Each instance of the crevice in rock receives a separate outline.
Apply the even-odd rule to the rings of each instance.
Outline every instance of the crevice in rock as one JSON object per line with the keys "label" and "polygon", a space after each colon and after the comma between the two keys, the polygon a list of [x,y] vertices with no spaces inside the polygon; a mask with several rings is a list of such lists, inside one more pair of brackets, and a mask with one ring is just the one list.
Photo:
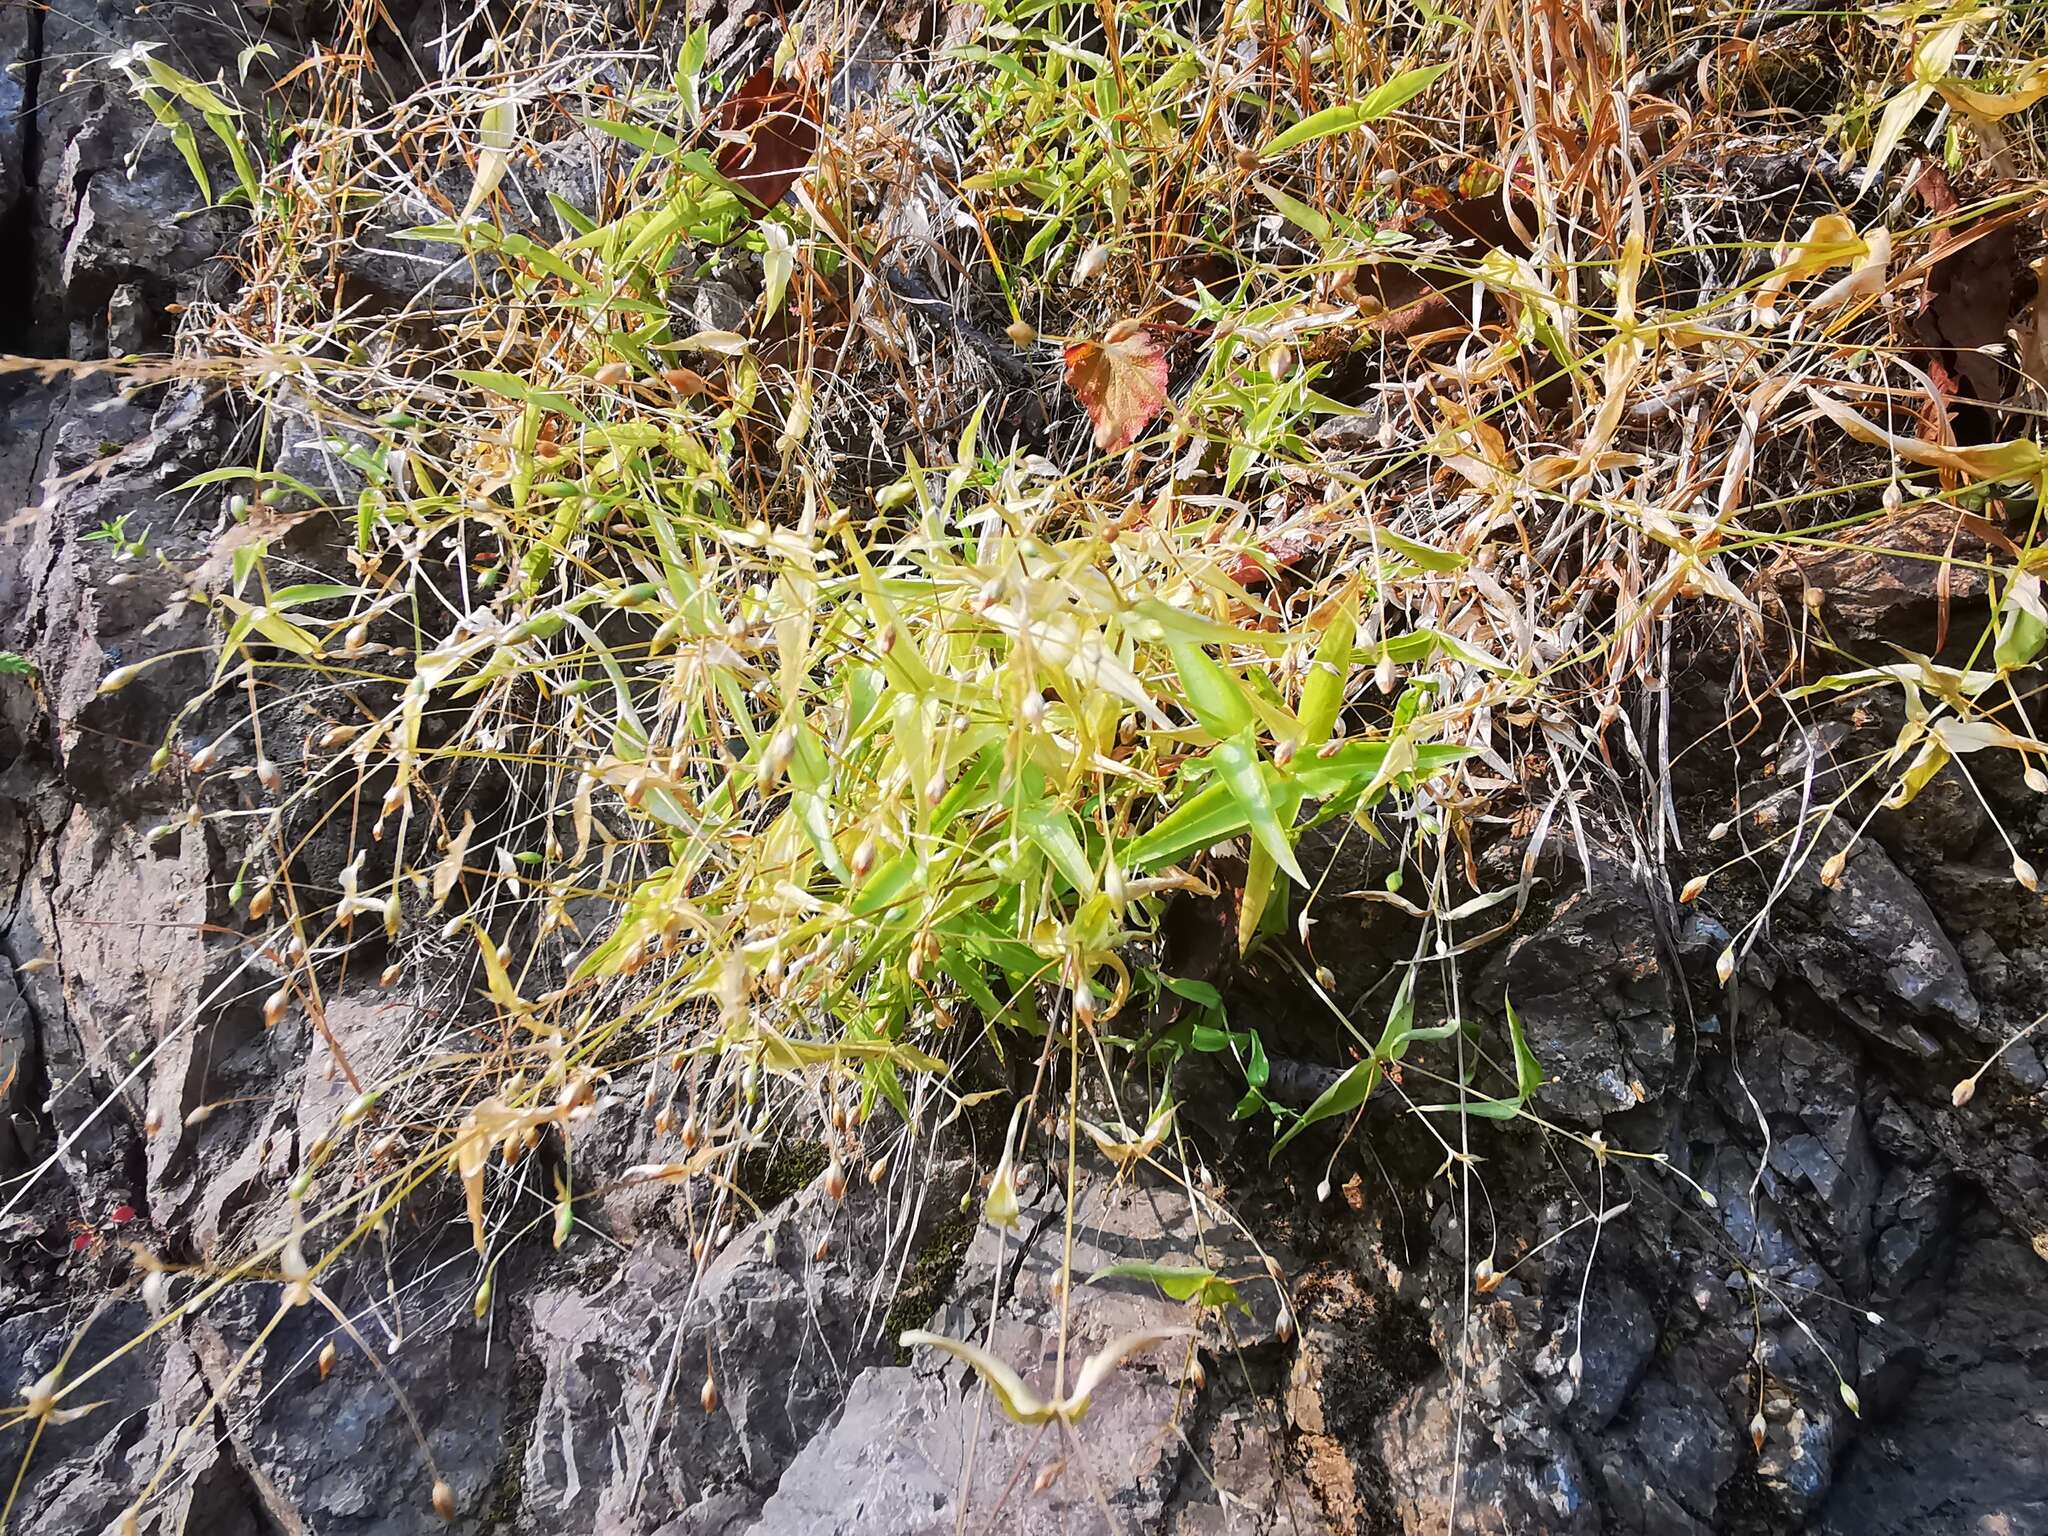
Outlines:
{"label": "crevice in rock", "polygon": [[44,156],[39,112],[45,18],[43,6],[22,6],[27,34],[21,61],[22,100],[16,118],[20,134],[20,182],[9,205],[0,211],[0,291],[15,296],[0,312],[0,351],[32,355],[43,338],[38,330],[40,271],[34,234],[34,190],[39,184]]}

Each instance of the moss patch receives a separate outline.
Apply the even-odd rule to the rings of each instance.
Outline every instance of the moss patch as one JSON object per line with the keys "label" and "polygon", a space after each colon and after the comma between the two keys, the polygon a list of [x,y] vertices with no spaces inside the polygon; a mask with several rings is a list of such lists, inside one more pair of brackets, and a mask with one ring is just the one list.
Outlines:
{"label": "moss patch", "polygon": [[978,1214],[972,1211],[953,1214],[938,1224],[899,1289],[884,1320],[884,1332],[895,1350],[896,1364],[910,1364],[910,1352],[893,1343],[904,1330],[924,1327],[951,1291],[978,1226]]}

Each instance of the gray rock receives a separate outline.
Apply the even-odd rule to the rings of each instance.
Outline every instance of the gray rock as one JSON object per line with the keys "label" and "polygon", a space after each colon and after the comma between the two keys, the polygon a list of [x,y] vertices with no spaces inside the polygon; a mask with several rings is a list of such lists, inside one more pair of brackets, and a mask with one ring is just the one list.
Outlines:
{"label": "gray rock", "polygon": [[1452,1380],[1447,1377],[1416,1386],[1384,1421],[1377,1449],[1387,1471],[1397,1518],[1408,1532],[1473,1532],[1493,1536],[1592,1536],[1601,1526],[1597,1494],[1568,1435],[1538,1411],[1492,1422],[1487,1414],[1459,1409]]}
{"label": "gray rock", "polygon": [[[830,1201],[821,1180],[738,1235],[697,1273],[688,1254],[645,1232],[631,1256],[597,1286],[544,1289],[529,1300],[532,1346],[545,1375],[525,1465],[523,1507],[529,1525],[565,1536],[649,1531],[678,1518],[685,1532],[724,1530],[739,1512],[750,1517],[800,1450],[836,1410],[859,1369],[894,1354],[882,1327],[895,1286],[964,1189],[965,1168],[934,1167],[922,1195],[889,1201],[857,1181],[842,1204]],[[697,1403],[708,1366],[720,1389],[717,1410],[707,1416]]]}
{"label": "gray rock", "polygon": [[[1821,887],[1816,876],[1820,866],[1849,846],[1853,831],[1837,818],[1816,833],[1809,872],[1795,879],[1784,895],[1788,917],[1780,922],[1776,947],[1793,961],[1812,990],[1872,1038],[1917,1060],[1931,1061],[1942,1052],[1944,1040],[1959,1043],[1986,1036],[1981,1010],[1956,949],[1918,889],[1903,875],[1882,846],[1870,840],[1856,842],[1834,887]],[[1760,830],[1780,829],[1800,812],[1796,791],[1785,791],[1754,808],[1749,815]]]}
{"label": "gray rock", "polygon": [[[254,1284],[231,1289],[191,1324],[191,1339],[210,1389],[225,1393],[226,1438],[269,1520],[291,1536],[411,1536],[482,1531],[489,1498],[502,1473],[513,1364],[512,1351],[469,1318],[468,1287],[450,1274],[394,1301],[382,1293],[382,1277],[368,1264],[359,1278],[332,1270],[324,1283],[364,1340],[381,1351],[382,1372],[318,1302],[291,1310],[271,1328],[281,1291],[276,1285]],[[452,1526],[442,1523],[430,1505],[434,1476],[410,1430],[405,1403],[417,1417],[438,1472],[454,1492],[459,1516]],[[317,1358],[330,1341],[338,1352],[332,1372],[322,1381]]]}
{"label": "gray rock", "polygon": [[[1588,1123],[1659,1097],[1674,1083],[1679,1057],[1674,986],[1651,907],[1656,898],[1643,881],[1615,856],[1603,852],[1592,860],[1592,884],[1571,890],[1550,911],[1535,918],[1485,968],[1477,987],[1479,1004],[1493,1010],[1509,996],[1546,1077],[1538,1100],[1554,1112]],[[1576,863],[1563,865],[1577,886]]]}

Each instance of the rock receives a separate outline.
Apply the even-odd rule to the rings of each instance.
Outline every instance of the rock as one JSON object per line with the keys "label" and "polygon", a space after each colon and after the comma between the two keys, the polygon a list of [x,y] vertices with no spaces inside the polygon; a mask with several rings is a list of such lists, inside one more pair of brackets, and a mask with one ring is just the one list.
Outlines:
{"label": "rock", "polygon": [[2048,1311],[2041,1302],[2041,1260],[2025,1243],[1983,1228],[1963,1247],[1947,1286],[1943,1311],[1926,1333],[1927,1369],[1891,1420],[1871,1427],[1839,1473],[1837,1488],[1813,1529],[1827,1536],[1905,1536],[1934,1531],[1995,1531],[2020,1536],[2048,1534],[2048,1495],[2037,1470],[2048,1456],[2048,1391],[2044,1391],[2042,1340],[2048,1337]]}
{"label": "rock", "polygon": [[[966,1369],[929,1347],[916,1351],[911,1367],[881,1366],[862,1374],[836,1422],[802,1451],[766,1504],[750,1536],[901,1536],[945,1532],[1002,1508],[1005,1524],[1025,1536],[1162,1528],[1190,1447],[1171,1426],[1216,1387],[1195,1385],[1186,1375],[1192,1337],[1143,1351],[1104,1380],[1084,1421],[1068,1436],[1014,1424]],[[968,1251],[954,1301],[930,1326],[946,1336],[983,1343],[1040,1393],[1050,1392],[1058,1371],[1064,1317],[1068,1383],[1086,1357],[1122,1335],[1190,1325],[1191,1309],[1142,1279],[1079,1284],[1114,1262],[1202,1266],[1235,1280],[1251,1315],[1219,1308],[1202,1328],[1202,1348],[1215,1356],[1211,1383],[1244,1352],[1277,1342],[1281,1300],[1254,1248],[1178,1189],[1116,1187],[1091,1179],[1075,1212],[1071,1248],[1049,1183],[1015,1238],[984,1225]],[[1284,1486],[1245,1449],[1245,1434],[1258,1435],[1243,1406],[1217,1413],[1222,1442],[1249,1480],[1241,1495],[1273,1507]],[[1177,1504],[1182,1530],[1233,1530],[1224,1497],[1194,1493]],[[988,1309],[1000,1272],[1004,1297],[992,1318]],[[1058,1289],[1063,1272],[1077,1281],[1064,1305]]]}
{"label": "rock", "polygon": [[[1655,899],[1643,879],[1610,853],[1593,857],[1591,883],[1569,891],[1547,914],[1536,914],[1482,972],[1476,991],[1480,1005],[1492,1009],[1509,997],[1546,1077],[1537,1099],[1550,1110],[1577,1121],[1597,1123],[1603,1115],[1628,1111],[1662,1095],[1675,1079],[1679,1058],[1675,991],[1651,905]],[[1577,871],[1577,863],[1560,863],[1560,870]]]}
{"label": "rock", "polygon": [[1719,1529],[1722,1491],[1738,1468],[1738,1436],[1721,1404],[1680,1361],[1652,1373],[1632,1397],[1628,1410],[1601,1438],[1594,1459],[1606,1506],[1618,1530],[1650,1536],[1665,1532],[1706,1533]]}
{"label": "rock", "polygon": [[1162,1528],[1165,1536],[1262,1536],[1266,1533],[1322,1530],[1326,1524],[1318,1498],[1295,1469],[1282,1426],[1267,1404],[1233,1403],[1200,1427],[1191,1442],[1189,1467],[1184,1470],[1178,1490],[1168,1503]]}
{"label": "rock", "polygon": [[[784,1469],[838,1407],[857,1371],[894,1354],[883,1328],[891,1291],[964,1189],[965,1166],[936,1167],[921,1199],[887,1200],[860,1182],[836,1205],[818,1182],[733,1238],[697,1276],[687,1254],[646,1233],[618,1271],[594,1291],[575,1286],[541,1290],[529,1303],[533,1347],[544,1375],[522,1489],[524,1516],[533,1526],[566,1536],[622,1536],[679,1519],[685,1532],[721,1530],[758,1509]],[[697,1403],[707,1367],[718,1384],[718,1408],[707,1416]]]}
{"label": "rock", "polygon": [[[209,1388],[226,1394],[227,1438],[269,1521],[290,1536],[411,1536],[482,1531],[489,1498],[501,1474],[512,1380],[512,1351],[469,1317],[467,1280],[442,1269],[426,1286],[391,1299],[374,1262],[345,1261],[322,1280],[361,1338],[381,1356],[381,1372],[318,1301],[289,1311],[269,1330],[282,1291],[274,1284],[254,1283],[229,1289],[191,1324],[191,1338]],[[430,1504],[435,1471],[452,1489],[460,1516],[451,1526],[440,1520]],[[397,1393],[403,1393],[433,1453],[433,1471],[423,1457]],[[317,1357],[329,1341],[338,1350],[332,1372],[322,1381]]]}
{"label": "rock", "polygon": [[[1852,831],[1838,816],[1815,833],[1808,871],[1795,876],[1781,898],[1787,916],[1777,924],[1777,949],[1793,962],[1812,990],[1875,1040],[1923,1064],[1940,1056],[1946,1043],[1960,1044],[1985,1037],[1982,1012],[1956,949],[1918,889],[1903,875],[1882,846],[1869,840],[1852,841]],[[1749,813],[1759,832],[1779,832],[1799,814],[1798,790],[1787,790],[1765,800]],[[1816,876],[1822,864],[1847,850],[1846,863],[1833,887],[1822,887]]]}
{"label": "rock", "polygon": [[31,135],[27,110],[40,69],[40,11],[27,5],[0,6],[0,219],[13,214],[26,189],[26,157]]}
{"label": "rock", "polygon": [[[1002,1512],[1004,1528],[1021,1536],[1069,1536],[1158,1527],[1179,1472],[1182,1449],[1170,1430],[1181,1391],[1173,1365],[1184,1353],[1160,1348],[1114,1372],[1097,1394],[1094,1408],[1071,1440],[1012,1424],[961,1367],[880,1367],[858,1379],[835,1425],[796,1459],[748,1536],[944,1536],[958,1529],[962,1505],[970,1523]],[[1041,1386],[1048,1382],[1058,1336],[1024,1325],[1005,1325],[987,1346]],[[1116,1524],[1103,1520],[1097,1498],[1107,1502]],[[1049,1487],[1027,1494],[1051,1468]]]}
{"label": "rock", "polygon": [[[66,785],[76,794],[137,812],[169,800],[177,787],[148,773],[148,762],[185,705],[206,691],[212,672],[205,652],[212,637],[206,613],[180,600],[183,571],[203,561],[217,532],[214,509],[172,489],[196,472],[220,466],[226,456],[229,428],[217,399],[201,388],[177,388],[153,410],[79,386],[48,436],[39,507],[21,554],[24,570],[12,579],[21,605],[0,630],[0,641],[36,661],[52,720],[50,747]],[[166,655],[124,687],[102,694],[101,685],[116,668]],[[125,554],[111,534],[143,546],[141,558]],[[87,414],[96,402],[114,408]]]}
{"label": "rock", "polygon": [[1489,1424],[1486,1414],[1459,1411],[1450,1377],[1416,1386],[1385,1420],[1377,1448],[1392,1487],[1395,1516],[1407,1532],[1471,1532],[1502,1536],[1590,1536],[1601,1529],[1597,1495],[1567,1434],[1538,1411]]}
{"label": "rock", "polygon": [[[1944,603],[1958,613],[1984,597],[1989,549],[1951,512],[1931,508],[1890,516],[1860,527],[1850,541],[1797,546],[1769,574],[1780,598],[1795,609],[1804,605],[1808,591],[1820,594],[1819,620],[1829,640],[1850,653],[1881,663],[1895,660],[1894,645],[1933,655]],[[1968,645],[1975,627],[1959,622],[1949,627],[1953,641]],[[1929,573],[1944,559],[1955,563],[1940,565],[1947,591],[1940,591]]]}

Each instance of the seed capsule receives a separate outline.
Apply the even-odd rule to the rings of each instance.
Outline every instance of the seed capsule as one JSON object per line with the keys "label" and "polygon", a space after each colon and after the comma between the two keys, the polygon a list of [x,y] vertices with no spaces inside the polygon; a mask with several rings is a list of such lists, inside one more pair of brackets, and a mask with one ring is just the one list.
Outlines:
{"label": "seed capsule", "polygon": [[457,1510],[456,1498],[453,1489],[444,1481],[437,1479],[433,1486],[432,1495],[432,1504],[436,1513],[442,1520],[451,1522],[456,1518]]}
{"label": "seed capsule", "polygon": [[708,1370],[700,1392],[700,1402],[703,1412],[708,1415],[716,1412],[720,1400],[715,1380]]}

